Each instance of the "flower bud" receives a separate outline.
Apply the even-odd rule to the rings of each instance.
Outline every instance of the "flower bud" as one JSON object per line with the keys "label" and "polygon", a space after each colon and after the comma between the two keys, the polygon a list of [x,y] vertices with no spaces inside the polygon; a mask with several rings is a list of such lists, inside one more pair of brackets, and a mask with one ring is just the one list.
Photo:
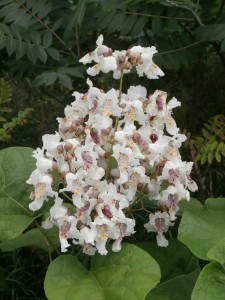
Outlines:
{"label": "flower bud", "polygon": [[59,154],[62,154],[64,151],[63,144],[62,146],[61,144],[57,146],[57,150]]}
{"label": "flower bud", "polygon": [[67,151],[71,150],[73,147],[72,143],[68,142],[66,142],[65,146],[64,144],[64,149]]}
{"label": "flower bud", "polygon": [[64,157],[65,161],[71,161],[73,158],[74,157],[70,154],[66,154]]}
{"label": "flower bud", "polygon": [[132,140],[137,143],[138,143],[141,138],[141,135],[138,133],[134,133],[132,137]]}
{"label": "flower bud", "polygon": [[91,128],[90,133],[91,137],[95,144],[99,144],[100,142],[100,138],[98,132],[95,128]]}
{"label": "flower bud", "polygon": [[150,138],[152,142],[153,143],[154,143],[158,140],[158,136],[156,134],[152,134],[151,133]]}
{"label": "flower bud", "polygon": [[113,216],[112,212],[110,210],[108,205],[107,205],[102,209],[102,213],[108,218],[111,219]]}
{"label": "flower bud", "polygon": [[162,111],[163,109],[163,100],[161,96],[159,94],[156,98],[156,104],[159,111]]}

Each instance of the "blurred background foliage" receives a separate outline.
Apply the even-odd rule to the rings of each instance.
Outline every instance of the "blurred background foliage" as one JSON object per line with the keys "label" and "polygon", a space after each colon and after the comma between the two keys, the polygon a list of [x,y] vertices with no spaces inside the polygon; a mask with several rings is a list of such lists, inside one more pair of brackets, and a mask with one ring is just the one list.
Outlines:
{"label": "blurred background foliage", "polygon": [[[72,92],[76,90],[82,92],[87,90],[85,67],[79,63],[79,59],[85,54],[95,48],[96,39],[100,34],[104,34],[104,44],[115,50],[127,49],[134,45],[150,46],[156,45],[158,52],[153,59],[165,73],[164,77],[157,81],[139,78],[133,73],[126,76],[124,91],[131,85],[144,84],[151,94],[156,89],[167,90],[169,99],[174,96],[183,103],[174,113],[178,125],[188,138],[181,151],[184,160],[194,160],[193,178],[198,182],[199,190],[194,196],[203,202],[208,197],[225,196],[225,22],[225,0],[63,0],[0,0],[0,149],[11,146],[27,146],[35,148],[42,145],[41,136],[47,133],[53,133],[57,128],[56,118],[63,116],[64,107],[73,101]],[[27,267],[23,262],[23,257],[14,253],[8,257],[2,256],[3,270],[0,269],[0,290],[15,292],[14,295],[5,293],[3,299],[44,299],[43,290],[37,292],[39,282],[33,282],[27,273],[23,272],[23,279],[17,277],[17,270]],[[112,87],[118,88],[118,81],[112,81],[109,74],[92,79],[95,85],[106,90]],[[1,283],[1,276],[9,279],[5,288]],[[8,260],[8,268],[3,264]]]}

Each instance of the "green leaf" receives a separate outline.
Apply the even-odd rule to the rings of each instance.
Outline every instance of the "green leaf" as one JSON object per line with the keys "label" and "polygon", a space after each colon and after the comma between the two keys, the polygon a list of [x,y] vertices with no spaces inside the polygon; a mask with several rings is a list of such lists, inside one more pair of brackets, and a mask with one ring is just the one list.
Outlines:
{"label": "green leaf", "polygon": [[0,122],[5,122],[8,121],[4,118],[0,116]]}
{"label": "green leaf", "polygon": [[11,88],[8,82],[3,79],[5,78],[0,78],[0,102],[1,106],[3,104],[11,101],[12,93]]}
{"label": "green leaf", "polygon": [[57,70],[61,73],[64,73],[71,76],[80,78],[84,78],[84,76],[79,67],[62,67]]}
{"label": "green leaf", "polygon": [[140,35],[143,31],[144,28],[147,21],[147,18],[143,17],[139,17],[132,30],[132,36],[136,36]]}
{"label": "green leaf", "polygon": [[[14,238],[18,236],[31,224],[33,220],[34,219],[29,216],[25,215],[14,215],[12,214],[8,215],[4,215],[0,214],[0,230],[1,234],[0,236],[0,240],[5,240]],[[0,199],[1,201],[1,197]]]}
{"label": "green leaf", "polygon": [[70,77],[68,75],[61,73],[57,73],[57,77],[58,77],[60,83],[67,88],[71,90],[73,89],[72,85],[72,81]]}
{"label": "green leaf", "polygon": [[23,232],[34,219],[31,214],[28,208],[28,202],[30,191],[30,187],[25,182],[29,177],[35,167],[34,160],[31,156],[32,152],[32,148],[20,147],[12,147],[0,151],[0,221],[0,233],[1,231],[0,240],[14,238]]}
{"label": "green leaf", "polygon": [[47,86],[53,84],[57,79],[57,77],[58,73],[56,72],[46,72],[44,73],[43,73],[37,76],[34,81],[33,84],[36,86],[46,85]]}
{"label": "green leaf", "polygon": [[184,211],[201,211],[202,209],[202,205],[200,201],[194,198],[191,198],[190,201],[185,200],[181,200],[179,203],[179,211],[177,213],[178,216],[183,214]]}
{"label": "green leaf", "polygon": [[214,153],[210,152],[209,153],[207,159],[208,157],[208,163],[211,164],[214,158]]}
{"label": "green leaf", "polygon": [[26,54],[28,59],[34,64],[36,62],[38,58],[37,51],[37,47],[34,46],[30,44],[28,44],[27,50]]}
{"label": "green leaf", "polygon": [[206,162],[207,158],[207,154],[204,153],[202,156],[201,161],[200,160],[201,165],[204,165]]}
{"label": "green leaf", "polygon": [[219,152],[215,152],[215,157],[218,163],[219,162],[220,163],[222,159],[221,154]]}
{"label": "green leaf", "polygon": [[192,299],[193,300],[210,300],[214,299],[219,300],[224,300],[225,290],[225,274],[224,269],[220,264],[216,263],[210,263],[204,267],[197,281],[193,292]]}
{"label": "green leaf", "polygon": [[10,56],[16,51],[17,45],[17,41],[14,40],[16,39],[10,38],[9,37],[6,45],[6,49],[9,56]]}
{"label": "green leaf", "polygon": [[31,31],[30,34],[32,40],[34,44],[39,45],[41,44],[41,36],[39,32],[35,31]]}
{"label": "green leaf", "polygon": [[59,51],[53,48],[47,48],[46,50],[50,57],[51,56],[54,60],[59,61],[60,61],[60,56]]}
{"label": "green leaf", "polygon": [[153,33],[157,36],[160,36],[160,34],[162,31],[163,22],[162,22],[161,18],[157,17],[158,18],[152,18],[152,29]]}
{"label": "green leaf", "polygon": [[47,59],[47,55],[45,49],[42,47],[37,47],[37,54],[39,59],[44,63],[46,63]]}
{"label": "green leaf", "polygon": [[76,21],[79,26],[81,26],[81,25],[83,21],[86,9],[87,0],[78,0],[77,7],[76,5],[75,15]]}
{"label": "green leaf", "polygon": [[[7,240],[4,241],[0,243],[0,249],[3,251],[13,251],[19,248],[31,246],[39,248],[45,251],[51,251],[53,250],[48,243],[46,239],[39,229],[35,228],[35,229],[30,230],[23,234],[13,239]],[[59,245],[58,230],[55,226],[54,228],[47,230],[42,229],[46,232],[45,233],[55,246],[56,247]]]}
{"label": "green leaf", "polygon": [[218,144],[218,141],[216,141],[211,145],[210,150],[213,151],[217,148]]}
{"label": "green leaf", "polygon": [[[180,276],[184,274],[188,274],[192,272],[198,268],[198,260],[192,253],[184,244],[179,241],[175,239],[170,239],[168,247],[164,248],[159,247],[155,242],[141,242],[136,245],[141,248],[147,252],[156,260],[159,265],[161,272],[161,283],[172,279]],[[176,253],[176,255],[173,254]]]}
{"label": "green leaf", "polygon": [[26,3],[26,5],[28,9],[33,8],[31,7],[35,4],[36,0],[27,0]]}
{"label": "green leaf", "polygon": [[198,38],[203,41],[216,41],[223,40],[225,37],[225,24],[212,24],[208,25],[199,27],[198,28],[196,31]]}
{"label": "green leaf", "polygon": [[214,260],[218,262],[223,265],[225,265],[225,237],[224,239],[220,241],[212,248],[208,251],[207,255],[210,260]]}
{"label": "green leaf", "polygon": [[216,151],[218,152],[222,151],[224,144],[223,142],[220,142],[218,146]]}
{"label": "green leaf", "polygon": [[221,43],[220,50],[220,52],[225,52],[225,39],[223,39]]}
{"label": "green leaf", "polygon": [[207,199],[201,211],[185,211],[180,224],[179,229],[178,239],[190,248],[193,253],[198,257],[205,260],[209,260],[207,254],[210,249],[214,247],[217,243],[225,237],[225,217],[224,219],[225,211],[225,198],[210,198],[212,199]]}
{"label": "green leaf", "polygon": [[[107,27],[107,33],[110,34],[114,32],[119,30],[123,25],[124,20],[125,22],[126,16],[125,14],[118,13],[120,14],[116,14],[112,21],[112,22],[109,23]],[[115,25],[116,23],[116,27]]]}
{"label": "green leaf", "polygon": [[4,48],[5,48],[7,41],[7,37],[5,37],[1,32],[0,34],[0,50]]}
{"label": "green leaf", "polygon": [[130,15],[132,16],[128,16],[125,21],[121,29],[121,35],[126,35],[131,31],[133,27],[136,23],[138,18],[136,15]]}
{"label": "green leaf", "polygon": [[12,109],[11,108],[3,107],[1,109],[0,107],[0,112],[12,112]]}
{"label": "green leaf", "polygon": [[158,283],[160,276],[159,267],[153,258],[144,251],[134,245],[128,244],[123,244],[122,250],[116,254],[111,251],[105,256],[97,255],[92,258],[92,264],[91,271],[86,270],[75,257],[68,255],[61,256],[51,263],[47,272],[44,285],[46,295],[49,300],[81,300],[85,299],[100,300],[120,300],[124,299],[135,300],[144,300],[147,293],[152,288]]}
{"label": "green leaf", "polygon": [[43,36],[43,46],[45,47],[49,47],[52,43],[52,34],[48,31],[47,30]]}
{"label": "green leaf", "polygon": [[192,292],[199,274],[199,270],[197,269],[192,272],[187,274],[183,274],[168,281],[164,282],[160,284],[155,288],[147,295],[146,300],[191,300],[191,298]]}
{"label": "green leaf", "polygon": [[17,44],[16,53],[16,59],[20,59],[22,57],[26,54],[26,50],[27,48],[25,43],[21,41],[20,40]]}

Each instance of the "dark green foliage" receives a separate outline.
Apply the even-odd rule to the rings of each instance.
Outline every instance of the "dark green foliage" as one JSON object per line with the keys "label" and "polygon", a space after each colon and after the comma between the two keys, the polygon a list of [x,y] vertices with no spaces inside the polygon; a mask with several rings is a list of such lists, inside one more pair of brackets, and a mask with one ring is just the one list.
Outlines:
{"label": "dark green foliage", "polygon": [[204,124],[204,128],[202,130],[202,136],[204,137],[197,137],[196,139],[196,143],[193,143],[193,145],[196,149],[197,155],[195,159],[197,163],[198,160],[203,166],[207,161],[210,165],[212,163],[214,159],[220,164],[221,160],[225,157],[225,116],[223,115],[217,115],[212,118],[207,122],[209,123]]}
{"label": "dark green foliage", "polygon": [[[126,90],[130,85],[147,83],[150,94],[156,89],[168,90],[168,98],[175,96],[182,102],[182,106],[174,114],[179,127],[191,133],[182,156],[188,160],[195,160],[193,175],[200,189],[195,197],[204,202],[207,196],[224,196],[224,153],[225,133],[224,129],[225,95],[225,0],[202,0],[198,1],[186,0],[20,0],[0,0],[0,64],[1,68],[0,83],[0,135],[1,149],[7,146],[21,145],[35,148],[42,145],[41,136],[47,133],[53,133],[57,127],[56,117],[62,117],[64,107],[73,101],[71,94],[74,89],[83,92],[87,91],[85,68],[78,60],[85,54],[95,48],[95,41],[100,34],[104,34],[104,43],[114,49],[125,49],[134,45],[150,46],[156,45],[158,52],[154,60],[165,72],[165,77],[156,81],[138,78],[132,73],[127,76],[124,85]],[[18,245],[27,247],[10,252],[0,253],[0,300],[20,300],[25,299],[44,300],[43,282],[50,256],[44,251],[45,245],[39,248],[33,246],[44,238],[39,230],[32,227],[37,237],[34,244],[28,231],[13,240],[7,240],[2,247],[6,251],[12,251],[16,239]],[[135,235],[126,240],[131,243],[147,242],[141,246],[157,258],[164,276],[166,270],[168,276],[162,277],[161,284],[147,297],[154,300],[161,299],[167,294],[169,300],[177,299],[185,293],[187,300],[189,299],[199,271],[197,259],[180,243],[172,242],[167,250],[156,248],[154,234],[146,235],[143,226],[147,218],[147,212],[134,212],[137,222]],[[106,90],[112,87],[118,88],[118,82],[102,76],[91,78],[96,85]],[[90,265],[90,259],[73,248],[70,252],[79,257],[84,265]],[[176,224],[167,234],[167,238],[177,237],[179,219]],[[184,210],[190,209],[190,216],[197,208],[191,201]],[[56,240],[58,234],[49,232]]]}
{"label": "dark green foliage", "polygon": [[[23,111],[19,111],[17,117],[13,117],[9,122],[4,116],[3,118],[2,114],[12,112],[12,110],[8,102],[12,101],[12,91],[9,82],[5,81],[4,78],[0,78],[0,114],[1,112],[0,118],[0,122],[4,123],[3,124],[1,128],[0,126],[0,141],[6,141],[11,139],[11,132],[17,127],[23,125],[26,121],[32,110],[31,108],[27,108]],[[4,106],[7,105],[9,106]]]}

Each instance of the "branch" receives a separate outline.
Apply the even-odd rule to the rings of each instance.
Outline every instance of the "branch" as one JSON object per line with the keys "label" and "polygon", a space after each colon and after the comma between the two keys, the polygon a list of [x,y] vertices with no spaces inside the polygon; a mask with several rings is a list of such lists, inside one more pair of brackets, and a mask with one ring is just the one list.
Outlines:
{"label": "branch", "polygon": [[121,13],[133,15],[142,16],[157,18],[166,19],[175,19],[185,21],[193,21],[195,20],[191,18],[179,17],[173,17],[157,15],[144,13],[131,12],[115,10],[103,10],[109,12]]}
{"label": "branch", "polygon": [[156,55],[162,55],[166,54],[180,51],[194,46],[202,43],[202,41],[197,41],[199,42],[195,42],[189,45],[176,49],[172,50],[159,53]]}
{"label": "branch", "polygon": [[220,51],[220,47],[217,43],[212,41],[210,44],[214,46],[216,50],[218,55],[219,55],[221,61],[225,69],[225,60],[221,52]]}
{"label": "branch", "polygon": [[222,0],[217,14],[216,17],[217,18],[222,12],[223,8],[225,4],[225,0]]}
{"label": "branch", "polygon": [[193,15],[195,18],[197,22],[200,26],[205,26],[203,22],[201,20],[200,16],[191,8],[192,9],[188,9]]}

